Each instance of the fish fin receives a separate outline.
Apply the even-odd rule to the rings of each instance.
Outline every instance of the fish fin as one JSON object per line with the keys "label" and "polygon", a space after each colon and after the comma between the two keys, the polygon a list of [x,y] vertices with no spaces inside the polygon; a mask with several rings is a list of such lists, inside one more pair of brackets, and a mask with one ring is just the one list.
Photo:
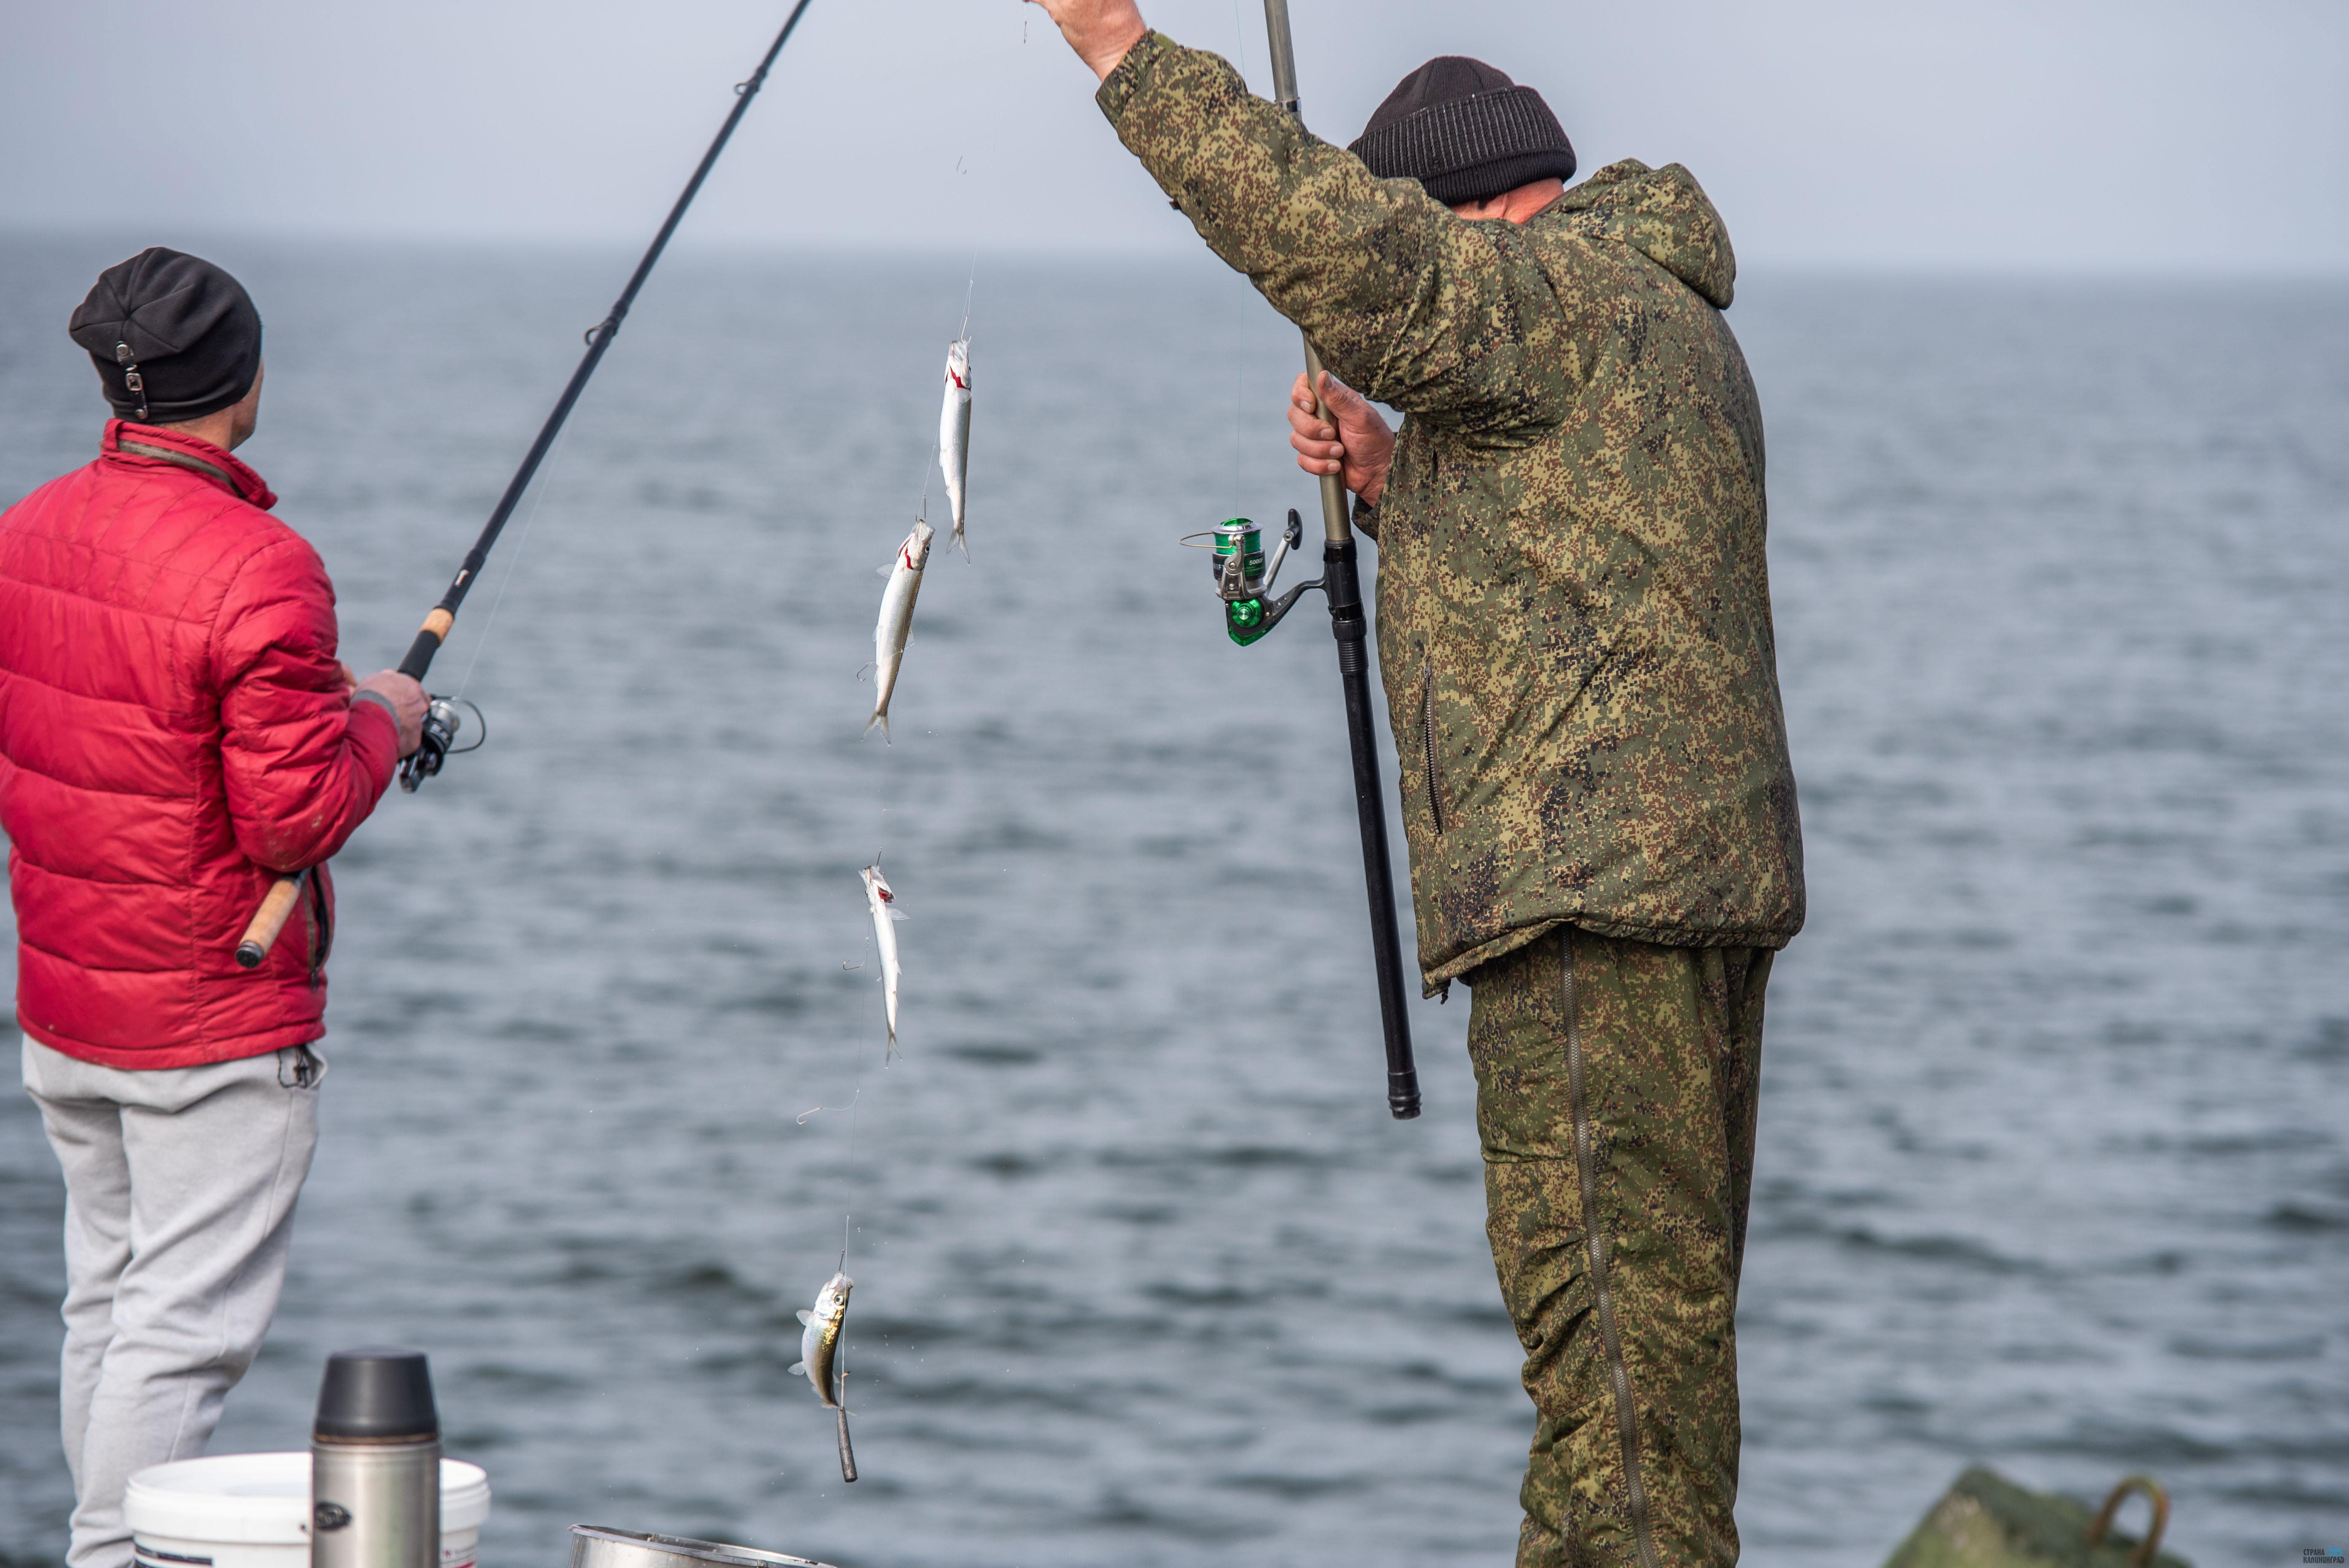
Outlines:
{"label": "fish fin", "polygon": [[788,1369],[789,1373],[795,1376],[806,1377],[808,1372],[805,1361],[793,1363]]}
{"label": "fish fin", "polygon": [[953,542],[959,548],[968,562],[970,559],[966,535],[962,528],[957,525],[952,535]]}
{"label": "fish fin", "polygon": [[887,578],[891,576],[895,569],[895,562],[875,568],[875,574]]}
{"label": "fish fin", "polygon": [[907,921],[911,918],[909,913],[894,904],[885,906],[886,913],[891,920],[898,922]]}
{"label": "fish fin", "polygon": [[864,734],[868,735],[873,727],[878,726],[884,730],[885,743],[892,744],[887,717],[885,713],[875,713],[869,720]]}
{"label": "fish fin", "polygon": [[812,1320],[812,1313],[811,1309],[800,1309],[796,1315],[797,1320],[803,1326],[807,1324]]}

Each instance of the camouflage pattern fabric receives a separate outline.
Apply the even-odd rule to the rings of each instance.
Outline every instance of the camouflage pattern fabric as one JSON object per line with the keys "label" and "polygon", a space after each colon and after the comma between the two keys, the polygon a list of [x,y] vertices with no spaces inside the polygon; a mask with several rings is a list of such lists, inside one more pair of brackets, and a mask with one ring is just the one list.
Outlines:
{"label": "camouflage pattern fabric", "polygon": [[1379,181],[1355,156],[1315,139],[1215,57],[1152,33],[1102,84],[1097,100],[1123,139],[1213,248],[1309,335],[1333,374],[1407,415],[1376,522],[1378,647],[1399,755],[1423,985],[1435,987],[1564,923],[1608,935],[1676,944],[1779,947],[1797,931],[1805,911],[1799,829],[1776,681],[1764,550],[1764,450],[1758,404],[1740,351],[1721,314],[1733,294],[1734,258],[1718,216],[1685,169],[1622,162],[1599,171],[1525,224],[1462,221],[1409,180]]}
{"label": "camouflage pattern fabric", "polygon": [[1686,1568],[1734,1564],[1739,1550],[1733,1518],[1740,1434],[1733,1322],[1750,1194],[1764,995],[1774,955],[1766,949],[1662,946],[1559,930],[1474,972],[1470,1037],[1486,1176],[1488,1233],[1505,1301],[1526,1353],[1522,1377],[1538,1414],[1524,1488],[1518,1568]]}

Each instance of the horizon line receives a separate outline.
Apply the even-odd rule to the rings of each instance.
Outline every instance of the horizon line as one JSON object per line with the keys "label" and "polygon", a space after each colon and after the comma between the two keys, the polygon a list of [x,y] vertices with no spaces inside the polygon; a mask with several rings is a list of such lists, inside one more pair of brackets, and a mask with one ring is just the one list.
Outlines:
{"label": "horizon line", "polygon": [[[1995,281],[2318,284],[2349,282],[2349,266],[2116,262],[1889,257],[1865,261],[1765,252],[1740,258],[1741,278],[1796,277]],[[669,257],[937,261],[967,263],[971,256],[1050,262],[1221,263],[1199,243],[1092,240],[959,244],[876,237],[785,238],[731,235],[679,236],[669,245]],[[462,232],[429,232],[165,223],[189,240],[341,250],[371,245],[404,252],[606,254],[638,252],[642,242],[616,235]],[[26,224],[0,222],[0,245],[136,244],[129,224]]]}

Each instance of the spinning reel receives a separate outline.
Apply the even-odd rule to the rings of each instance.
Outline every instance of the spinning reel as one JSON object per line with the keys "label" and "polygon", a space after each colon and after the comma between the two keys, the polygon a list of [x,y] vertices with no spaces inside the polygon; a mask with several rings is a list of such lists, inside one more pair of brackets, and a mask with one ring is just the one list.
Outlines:
{"label": "spinning reel", "polygon": [[1260,527],[1247,518],[1233,518],[1208,531],[1185,536],[1178,542],[1187,547],[1212,550],[1211,571],[1225,605],[1227,634],[1235,644],[1245,647],[1267,634],[1286,615],[1305,591],[1325,587],[1321,578],[1301,583],[1276,600],[1267,600],[1288,553],[1301,545],[1303,527],[1299,511],[1289,508],[1284,532],[1268,562],[1262,545]]}
{"label": "spinning reel", "polygon": [[[480,748],[486,742],[486,722],[478,706],[467,699],[431,696],[423,720],[419,748],[400,763],[398,776],[400,788],[405,792],[414,792],[423,780],[438,774],[448,756],[462,755]],[[472,744],[460,748],[452,746],[462,727],[458,707],[471,708],[480,736]]]}

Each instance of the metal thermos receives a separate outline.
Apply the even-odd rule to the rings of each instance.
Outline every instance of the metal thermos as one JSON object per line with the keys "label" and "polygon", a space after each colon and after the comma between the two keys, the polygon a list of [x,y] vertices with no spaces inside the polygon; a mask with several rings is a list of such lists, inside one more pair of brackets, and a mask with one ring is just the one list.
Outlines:
{"label": "metal thermos", "polygon": [[440,1429],[426,1357],[421,1351],[368,1346],[331,1355],[321,1385],[313,1437],[311,1563],[314,1568],[439,1568],[440,1531]]}

